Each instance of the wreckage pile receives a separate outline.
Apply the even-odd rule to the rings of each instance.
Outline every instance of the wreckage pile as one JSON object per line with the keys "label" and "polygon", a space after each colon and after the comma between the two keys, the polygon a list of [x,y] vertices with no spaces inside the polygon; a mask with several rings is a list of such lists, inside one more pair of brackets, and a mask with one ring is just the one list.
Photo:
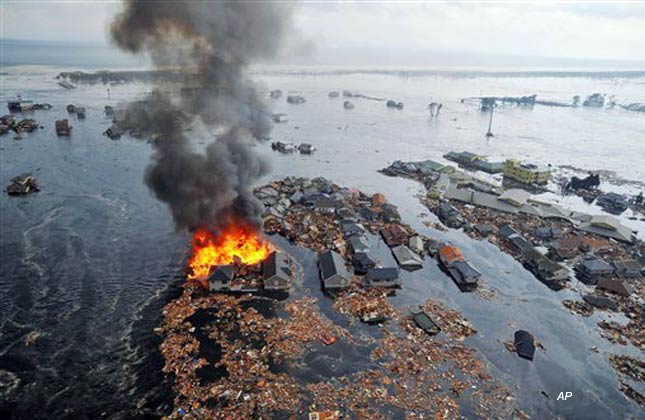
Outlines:
{"label": "wreckage pile", "polygon": [[[304,293],[284,300],[249,295],[210,293],[198,282],[186,282],[182,295],[165,306],[163,325],[155,331],[163,337],[161,350],[165,360],[164,372],[174,378],[174,409],[168,418],[266,418],[274,416],[323,416],[375,418],[389,419],[393,410],[404,412],[411,418],[455,418],[462,412],[459,400],[484,418],[496,415],[523,417],[508,390],[491,378],[474,350],[463,342],[476,331],[457,311],[448,310],[437,302],[428,301],[416,315],[394,307],[388,300],[388,288],[368,287],[355,276],[346,288],[334,289],[332,310],[369,324],[379,324],[379,340],[356,328],[346,329],[325,316],[318,301],[308,296],[308,290],[294,290],[295,294]],[[385,198],[380,193],[370,197],[359,191],[339,187],[323,179],[286,178],[256,189],[255,194],[266,203],[265,231],[283,234],[299,245],[319,251],[334,249],[347,258],[356,251],[345,236],[357,226],[342,225],[339,214],[349,217],[348,211],[375,233],[386,227],[399,226],[406,237],[390,236],[391,241],[405,240],[418,235],[408,226],[401,224],[394,209],[384,210]],[[369,345],[372,350],[365,370],[316,382],[297,380],[288,373],[328,346],[339,346]],[[430,331],[417,320],[421,313],[437,329]]]}
{"label": "wreckage pile", "polygon": [[17,121],[14,115],[9,114],[4,116],[0,117],[0,135],[6,134],[10,131],[14,131],[17,135],[16,138],[20,139],[20,135],[24,132],[29,133],[42,127],[39,124],[36,120],[27,118]]}
{"label": "wreckage pile", "polygon": [[23,175],[15,177],[11,180],[11,184],[5,189],[9,195],[25,195],[40,191],[39,190],[38,185],[36,179],[29,174],[23,174]]}

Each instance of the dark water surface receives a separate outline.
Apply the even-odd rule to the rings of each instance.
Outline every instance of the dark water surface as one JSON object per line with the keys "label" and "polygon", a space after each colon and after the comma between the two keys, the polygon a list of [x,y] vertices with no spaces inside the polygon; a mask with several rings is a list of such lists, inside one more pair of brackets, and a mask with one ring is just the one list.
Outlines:
{"label": "dark water surface", "polygon": [[[160,320],[160,309],[173,292],[184,264],[189,242],[185,234],[176,232],[166,207],[153,198],[141,181],[151,151],[147,143],[127,138],[114,142],[100,135],[110,122],[102,113],[103,106],[133,99],[149,88],[139,85],[112,87],[110,100],[104,86],[67,91],[56,87],[48,75],[23,71],[3,78],[2,103],[20,92],[25,98],[52,103],[56,108],[32,114],[45,128],[14,142],[11,134],[0,138],[0,184],[4,188],[13,176],[29,171],[36,175],[43,191],[26,197],[0,196],[0,369],[16,374],[20,381],[16,390],[0,397],[0,417],[15,419],[66,418],[130,418],[146,414],[152,416],[168,399],[153,329]],[[293,175],[312,177],[322,175],[343,185],[384,193],[401,211],[404,220],[428,236],[455,242],[482,273],[482,282],[497,293],[491,301],[460,291],[432,260],[426,259],[423,270],[403,273],[404,287],[392,301],[402,307],[417,305],[431,297],[463,312],[479,332],[467,340],[490,365],[490,372],[513,390],[522,408],[534,418],[554,417],[596,419],[643,417],[644,412],[619,392],[617,379],[607,360],[609,353],[627,353],[643,357],[633,347],[616,347],[601,338],[596,327],[597,314],[588,319],[571,315],[560,300],[577,296],[572,291],[553,292],[534,278],[521,265],[489,243],[471,240],[459,231],[438,232],[424,226],[419,215],[427,212],[415,197],[422,189],[414,182],[380,175],[375,171],[395,159],[436,158],[452,148],[467,148],[501,157],[515,154],[543,163],[569,163],[566,155],[576,134],[589,146],[572,162],[581,166],[608,166],[626,177],[643,181],[643,169],[635,155],[645,143],[643,117],[612,110],[613,119],[605,114],[587,117],[578,110],[503,110],[499,125],[507,130],[498,143],[482,143],[479,134],[488,122],[469,108],[460,108],[457,98],[466,91],[476,96],[475,82],[448,80],[444,84],[473,86],[451,94],[444,88],[438,96],[452,98],[439,121],[427,121],[422,102],[443,84],[435,78],[427,79],[427,91],[421,92],[423,80],[408,81],[380,76],[359,81],[355,76],[306,77],[268,76],[263,79],[270,87],[305,93],[309,101],[302,106],[275,105],[289,114],[290,122],[275,129],[275,138],[314,143],[320,150],[312,156],[272,154],[267,144],[256,148],[274,162],[272,178]],[[366,362],[369,348],[322,347],[307,354],[303,370],[291,372],[304,381],[322,380],[360,370]],[[355,87],[368,95],[399,95],[407,103],[403,112],[387,110],[382,102],[357,101],[353,114],[327,98],[327,90]],[[331,310],[331,302],[318,288],[314,254],[306,250],[295,249],[278,237],[273,239],[297,258],[304,271],[304,282],[318,300],[322,312],[342,325],[346,320]],[[527,329],[547,348],[530,363],[506,351],[503,344],[518,329]],[[72,138],[57,138],[53,130],[54,120],[68,116],[64,108],[69,102],[88,107],[86,121],[69,116],[74,127]],[[531,92],[517,80],[491,79],[481,81],[486,91]],[[578,91],[616,85],[619,92],[631,91],[621,84],[575,78],[570,81]],[[620,140],[616,154],[605,159],[602,136],[611,133]],[[543,126],[545,120],[559,123],[530,138],[514,141],[529,127]],[[540,88],[566,100],[569,93],[560,80],[550,91],[541,78]],[[24,341],[32,330],[42,335],[29,347]],[[573,392],[574,397],[565,402],[555,400],[559,392]],[[378,327],[352,326],[378,336]],[[642,80],[631,81],[633,88],[642,93]],[[375,243],[386,257],[391,258],[384,244]],[[620,159],[632,163],[621,168]],[[582,130],[586,121],[592,128]]]}

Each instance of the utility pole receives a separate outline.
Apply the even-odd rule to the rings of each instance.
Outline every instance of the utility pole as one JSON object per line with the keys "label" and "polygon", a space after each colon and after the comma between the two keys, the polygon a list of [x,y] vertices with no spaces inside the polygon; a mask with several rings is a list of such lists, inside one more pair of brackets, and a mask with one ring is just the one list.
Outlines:
{"label": "utility pole", "polygon": [[493,113],[495,105],[495,102],[493,102],[490,107],[490,114],[489,125],[488,130],[485,136],[486,136],[487,139],[493,137],[494,137],[494,135],[491,130],[492,128]]}

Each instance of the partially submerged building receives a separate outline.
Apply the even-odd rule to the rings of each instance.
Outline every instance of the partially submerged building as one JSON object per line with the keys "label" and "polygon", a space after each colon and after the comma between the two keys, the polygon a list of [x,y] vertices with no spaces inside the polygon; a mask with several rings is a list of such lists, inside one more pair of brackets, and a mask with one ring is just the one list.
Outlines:
{"label": "partially submerged building", "polygon": [[347,270],[343,257],[339,254],[332,250],[328,250],[320,254],[318,261],[319,273],[325,289],[343,288],[349,286],[351,280],[351,276]]}
{"label": "partially submerged building", "polygon": [[430,317],[425,311],[419,310],[421,311],[412,312],[412,317],[417,326],[425,331],[428,335],[435,335],[439,333],[441,329]]}
{"label": "partially submerged building", "polygon": [[392,252],[400,267],[407,270],[415,270],[421,268],[423,262],[421,258],[404,245],[400,245],[391,249]]}
{"label": "partially submerged building", "polygon": [[610,264],[600,259],[586,259],[579,263],[575,268],[579,279],[585,283],[590,284],[597,284],[598,280],[613,275],[615,268]]}
{"label": "partially submerged building", "polygon": [[363,275],[367,273],[370,269],[374,268],[378,265],[378,261],[376,257],[370,252],[357,252],[352,255],[352,261],[354,269],[355,274],[359,275]]}
{"label": "partially submerged building", "polygon": [[376,267],[368,270],[366,275],[364,278],[364,285],[370,287],[397,287],[401,285],[401,281],[399,277],[399,270],[395,267]]}
{"label": "partially submerged building", "polygon": [[551,177],[551,172],[549,168],[532,164],[525,164],[513,159],[505,160],[503,172],[504,177],[523,184],[530,185],[543,185],[547,184]]}
{"label": "partially submerged building", "polygon": [[71,131],[71,127],[67,119],[61,119],[63,120],[58,120],[55,122],[55,126],[56,132],[58,136],[69,136]]}

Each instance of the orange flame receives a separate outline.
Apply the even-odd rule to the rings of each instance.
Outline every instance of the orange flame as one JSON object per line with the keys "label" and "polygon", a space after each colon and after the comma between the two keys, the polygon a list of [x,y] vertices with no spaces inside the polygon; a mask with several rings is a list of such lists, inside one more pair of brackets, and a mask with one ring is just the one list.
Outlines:
{"label": "orange flame", "polygon": [[190,271],[188,275],[189,279],[205,280],[213,266],[234,264],[236,257],[242,265],[253,265],[259,263],[266,259],[272,251],[270,244],[259,236],[255,230],[246,224],[231,224],[216,235],[208,229],[200,228],[193,233],[192,252],[189,262]]}

